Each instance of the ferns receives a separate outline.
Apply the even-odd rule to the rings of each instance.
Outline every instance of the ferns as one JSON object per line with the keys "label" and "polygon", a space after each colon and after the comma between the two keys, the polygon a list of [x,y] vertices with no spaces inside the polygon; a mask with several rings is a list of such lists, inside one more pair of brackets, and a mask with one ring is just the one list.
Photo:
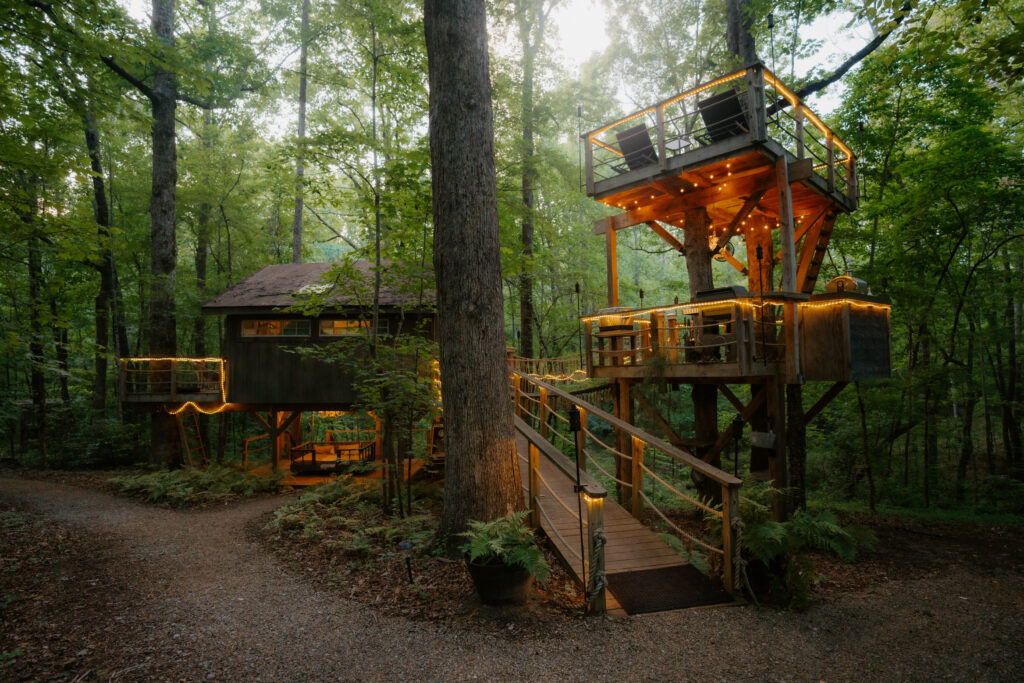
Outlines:
{"label": "ferns", "polygon": [[115,477],[110,480],[118,492],[138,497],[150,503],[164,504],[174,507],[184,507],[226,501],[235,497],[251,497],[261,492],[275,491],[281,476],[259,476],[225,467],[212,467],[205,470],[183,469],[155,472],[150,474]]}
{"label": "ferns", "polygon": [[550,569],[540,550],[534,542],[534,532],[525,524],[525,518],[528,513],[526,510],[488,522],[475,521],[470,523],[470,530],[461,534],[469,540],[460,548],[468,556],[471,562],[481,560],[486,564],[490,563],[524,567],[534,577],[542,583],[546,581]]}

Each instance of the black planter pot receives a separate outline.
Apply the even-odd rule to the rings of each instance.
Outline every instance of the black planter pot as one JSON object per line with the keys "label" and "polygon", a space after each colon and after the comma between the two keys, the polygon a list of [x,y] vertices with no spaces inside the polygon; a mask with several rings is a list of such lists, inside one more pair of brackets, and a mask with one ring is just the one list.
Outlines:
{"label": "black planter pot", "polygon": [[512,566],[504,564],[482,564],[471,562],[467,559],[466,564],[481,601],[488,605],[499,605],[522,604],[526,601],[527,591],[531,578],[529,571],[521,566]]}

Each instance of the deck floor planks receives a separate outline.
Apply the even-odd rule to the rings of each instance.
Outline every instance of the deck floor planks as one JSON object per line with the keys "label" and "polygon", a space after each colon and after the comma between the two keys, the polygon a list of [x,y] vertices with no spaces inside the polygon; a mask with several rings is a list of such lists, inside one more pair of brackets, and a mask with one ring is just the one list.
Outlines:
{"label": "deck floor planks", "polygon": [[[653,532],[636,519],[609,496],[604,503],[604,529],[607,540],[605,548],[605,571],[607,575],[624,572],[684,565],[685,561]],[[540,502],[549,520],[542,515],[541,526],[575,578],[581,581],[580,542],[579,523],[575,517],[577,496],[573,489],[574,482],[546,458],[540,457],[541,476],[546,484],[541,484]],[[525,438],[518,434],[516,440],[521,476],[525,492],[529,483],[528,460],[528,445]],[[607,596],[608,611],[615,614],[622,610],[609,590]],[[556,501],[551,499],[554,494],[573,511],[572,515]]]}

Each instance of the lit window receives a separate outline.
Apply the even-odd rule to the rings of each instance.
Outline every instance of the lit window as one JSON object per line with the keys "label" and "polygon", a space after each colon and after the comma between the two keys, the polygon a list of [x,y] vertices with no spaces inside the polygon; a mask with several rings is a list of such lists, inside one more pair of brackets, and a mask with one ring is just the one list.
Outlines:
{"label": "lit window", "polygon": [[242,337],[261,337],[265,336],[280,337],[309,337],[311,333],[310,320],[242,320]]}
{"label": "lit window", "polygon": [[[319,330],[320,336],[327,337],[355,336],[365,334],[369,331],[372,322],[368,320],[343,320],[331,319],[329,320],[321,320]],[[381,320],[378,329],[378,335],[382,334],[386,329],[386,324],[384,320]]]}

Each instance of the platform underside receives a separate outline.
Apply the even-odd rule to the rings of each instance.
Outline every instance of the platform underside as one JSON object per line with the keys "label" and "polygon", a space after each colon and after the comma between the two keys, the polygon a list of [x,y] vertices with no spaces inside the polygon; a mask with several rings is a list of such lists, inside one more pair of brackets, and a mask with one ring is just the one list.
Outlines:
{"label": "platform underside", "polygon": [[778,193],[769,191],[776,187],[776,160],[784,158],[790,166],[790,176],[799,178],[791,187],[794,218],[815,214],[832,205],[837,212],[846,213],[855,209],[847,195],[835,189],[830,191],[828,181],[812,169],[810,160],[804,160],[801,166],[797,159],[772,140],[756,144],[747,136],[737,137],[669,159],[664,170],[656,164],[596,182],[593,195],[598,201],[627,212],[648,207],[658,214],[651,218],[669,223],[682,220],[687,210],[703,206],[707,208],[713,223],[728,222],[740,209],[749,196],[764,189],[765,193],[749,217],[755,221],[759,216],[773,226],[779,215]]}

